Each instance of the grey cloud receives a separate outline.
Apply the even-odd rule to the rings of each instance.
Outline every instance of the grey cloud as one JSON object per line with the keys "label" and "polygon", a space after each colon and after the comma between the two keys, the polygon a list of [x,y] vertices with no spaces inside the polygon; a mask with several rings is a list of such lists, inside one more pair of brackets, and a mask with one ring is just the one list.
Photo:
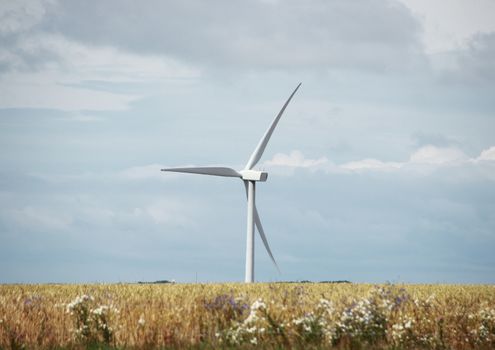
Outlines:
{"label": "grey cloud", "polygon": [[261,67],[274,68],[329,67],[347,67],[380,70],[406,65],[420,50],[419,38],[420,26],[406,8],[396,1],[364,0],[348,2],[336,1],[314,1],[310,2],[288,1],[282,3],[258,1],[249,2],[216,0],[208,2],[196,1],[154,1],[143,3],[128,1],[82,2],[76,1],[64,1],[56,11],[52,11],[42,26],[49,32],[59,32],[69,37],[91,44],[115,44],[122,48],[143,53],[155,53],[168,55],[197,64],[219,67],[231,66],[255,69]]}
{"label": "grey cloud", "polygon": [[37,25],[45,15],[47,8],[53,5],[53,1],[35,0],[19,0],[15,1],[5,1],[0,4],[0,37],[5,37],[11,35],[15,35],[29,30]]}
{"label": "grey cloud", "polygon": [[460,57],[460,62],[461,70],[459,73],[469,79],[473,79],[477,81],[488,81],[492,82],[495,81],[495,32],[489,33],[481,33],[474,36],[471,42],[468,50],[461,52]]}
{"label": "grey cloud", "polygon": [[48,47],[40,43],[43,39],[35,36],[30,37],[22,35],[14,38],[6,38],[2,43],[2,48],[0,48],[0,72],[7,72],[11,71],[24,72],[35,72],[40,70],[47,64],[54,62],[61,62],[63,59],[60,54]]}
{"label": "grey cloud", "polygon": [[483,87],[487,85],[491,85],[495,80],[495,32],[481,33],[473,35],[465,48],[460,48],[456,50],[432,57],[433,65],[437,65],[441,81],[451,84],[454,83],[461,86],[471,85]]}
{"label": "grey cloud", "polygon": [[44,50],[38,50],[30,51],[23,43],[28,38],[39,31],[39,26],[45,18],[47,12],[52,11],[55,6],[55,2],[43,0],[21,0],[17,1],[6,1],[0,3],[0,71],[21,70],[37,69],[41,63],[56,59],[51,53]]}

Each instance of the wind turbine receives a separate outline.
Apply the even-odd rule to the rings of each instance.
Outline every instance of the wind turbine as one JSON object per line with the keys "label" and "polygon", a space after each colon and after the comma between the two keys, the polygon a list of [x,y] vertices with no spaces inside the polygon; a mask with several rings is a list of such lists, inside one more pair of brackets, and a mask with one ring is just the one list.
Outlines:
{"label": "wind turbine", "polygon": [[245,282],[250,283],[254,282],[254,231],[256,226],[265,247],[272,261],[278,270],[278,266],[274,258],[265,235],[255,203],[255,184],[259,181],[263,182],[267,180],[268,172],[253,170],[253,169],[260,159],[267,145],[272,134],[287,106],[302,83],[299,83],[269,127],[255,149],[243,170],[237,171],[231,168],[225,167],[191,167],[171,168],[161,169],[162,171],[208,175],[228,177],[236,177],[242,179],[245,186],[247,198],[247,234],[246,253]]}

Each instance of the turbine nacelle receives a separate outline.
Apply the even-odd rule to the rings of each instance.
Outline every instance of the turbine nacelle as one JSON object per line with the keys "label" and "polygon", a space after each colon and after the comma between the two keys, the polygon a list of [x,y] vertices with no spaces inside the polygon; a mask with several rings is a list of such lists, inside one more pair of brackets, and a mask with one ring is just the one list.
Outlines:
{"label": "turbine nacelle", "polygon": [[251,170],[243,170],[238,172],[241,174],[243,180],[250,181],[259,181],[264,182],[267,180],[268,174],[267,172]]}

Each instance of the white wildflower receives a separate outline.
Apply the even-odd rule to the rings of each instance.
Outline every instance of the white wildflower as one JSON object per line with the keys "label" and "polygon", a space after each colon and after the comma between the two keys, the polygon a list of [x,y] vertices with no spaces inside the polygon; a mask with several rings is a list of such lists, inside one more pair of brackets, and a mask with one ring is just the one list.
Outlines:
{"label": "white wildflower", "polygon": [[298,325],[302,324],[304,320],[303,318],[297,318],[299,319],[294,319],[292,322],[293,324]]}
{"label": "white wildflower", "polygon": [[266,305],[261,299],[257,299],[251,306],[250,311],[250,313],[243,323],[246,325],[249,324],[254,323],[258,320],[257,311],[260,309],[266,309]]}
{"label": "white wildflower", "polygon": [[266,308],[266,305],[261,299],[257,299],[251,306],[251,310],[257,310],[262,308]]}
{"label": "white wildflower", "polygon": [[91,296],[87,295],[80,295],[82,296],[78,296],[72,301],[70,303],[66,305],[66,312],[68,313],[72,313],[73,310],[79,305],[89,301],[93,301],[95,299]]}
{"label": "white wildflower", "polygon": [[97,308],[92,310],[91,312],[96,315],[99,316],[106,314],[110,308],[108,307],[110,306],[102,305]]}
{"label": "white wildflower", "polygon": [[257,314],[256,316],[256,311],[251,310],[250,314],[248,316],[244,321],[243,323],[246,324],[248,324],[256,322],[258,319]]}
{"label": "white wildflower", "polygon": [[256,326],[252,326],[254,327],[247,328],[246,331],[249,333],[253,333],[257,330]]}
{"label": "white wildflower", "polygon": [[391,334],[393,338],[397,341],[401,341],[406,340],[410,335],[410,331],[413,326],[414,322],[414,320],[408,316],[402,316],[399,320],[399,322],[393,325]]}

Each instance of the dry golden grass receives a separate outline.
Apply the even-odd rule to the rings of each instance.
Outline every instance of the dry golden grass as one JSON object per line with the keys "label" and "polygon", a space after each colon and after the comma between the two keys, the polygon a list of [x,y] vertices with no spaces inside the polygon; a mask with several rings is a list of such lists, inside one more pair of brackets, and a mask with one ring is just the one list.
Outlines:
{"label": "dry golden grass", "polygon": [[123,348],[232,348],[363,348],[396,349],[409,348],[464,349],[495,348],[495,286],[411,285],[376,286],[363,284],[241,284],[87,285],[0,285],[0,349],[32,348],[82,348],[96,345]]}

